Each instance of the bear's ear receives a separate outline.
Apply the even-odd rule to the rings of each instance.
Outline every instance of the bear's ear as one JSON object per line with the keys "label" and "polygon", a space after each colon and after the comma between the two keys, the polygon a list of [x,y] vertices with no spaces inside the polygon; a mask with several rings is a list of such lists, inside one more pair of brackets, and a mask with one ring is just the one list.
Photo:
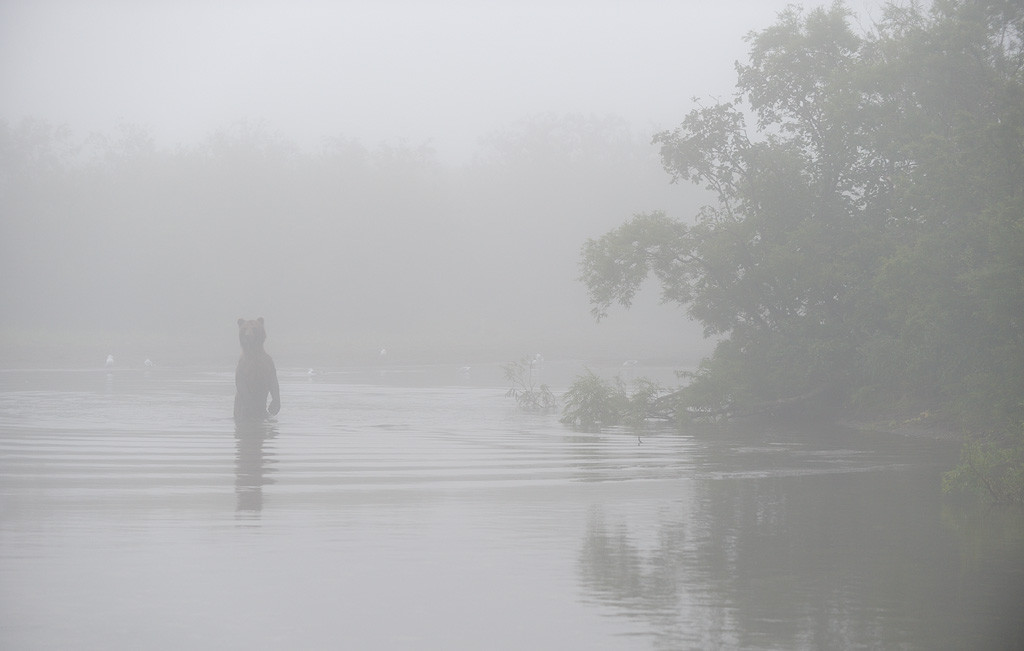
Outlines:
{"label": "bear's ear", "polygon": [[257,320],[261,326],[262,325],[264,324],[264,319],[262,316],[260,318],[259,316]]}
{"label": "bear's ear", "polygon": [[238,326],[240,327],[244,325],[245,321],[245,319],[243,318],[239,318],[237,322]]}

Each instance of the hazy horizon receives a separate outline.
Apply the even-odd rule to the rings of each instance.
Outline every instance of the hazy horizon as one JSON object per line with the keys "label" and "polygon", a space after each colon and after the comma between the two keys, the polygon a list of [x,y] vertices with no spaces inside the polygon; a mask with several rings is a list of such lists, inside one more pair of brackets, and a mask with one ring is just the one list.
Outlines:
{"label": "hazy horizon", "polygon": [[[385,346],[457,356],[580,355],[676,357],[710,349],[697,325],[649,291],[630,312],[618,311],[594,325],[577,267],[580,246],[640,212],[660,209],[681,218],[692,217],[700,203],[699,189],[671,185],[649,140],[654,132],[675,127],[697,99],[729,99],[735,83],[734,62],[746,58],[745,34],[770,26],[787,3],[734,0],[707,5],[687,2],[589,3],[354,2],[256,3],[42,2],[0,4],[0,124],[5,124],[8,175],[36,174],[33,184],[10,181],[16,193],[6,198],[1,289],[8,358],[54,342],[104,356],[130,339],[165,341],[209,351],[233,350],[236,318],[267,317],[270,348],[315,351],[328,345],[353,358]],[[95,148],[98,158],[71,175],[46,171],[30,151],[67,144],[61,137]],[[867,21],[879,3],[849,3]]]}

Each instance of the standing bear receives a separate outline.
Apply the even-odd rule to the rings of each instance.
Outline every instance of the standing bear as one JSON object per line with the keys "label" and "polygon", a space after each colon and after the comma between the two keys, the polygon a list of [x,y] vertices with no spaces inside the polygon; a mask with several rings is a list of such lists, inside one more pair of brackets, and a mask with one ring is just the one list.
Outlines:
{"label": "standing bear", "polygon": [[[280,406],[279,384],[273,359],[263,350],[266,337],[263,316],[255,320],[238,319],[239,332],[242,354],[236,369],[236,393],[234,405],[234,419],[239,420],[262,420],[279,412]],[[268,393],[272,397],[268,410],[267,404]]]}

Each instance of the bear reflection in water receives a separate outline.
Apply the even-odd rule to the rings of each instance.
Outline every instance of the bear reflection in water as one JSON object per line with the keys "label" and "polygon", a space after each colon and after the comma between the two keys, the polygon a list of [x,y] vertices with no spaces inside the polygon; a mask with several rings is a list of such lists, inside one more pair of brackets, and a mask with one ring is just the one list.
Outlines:
{"label": "bear reflection in water", "polygon": [[[280,399],[279,384],[273,359],[264,350],[266,335],[263,316],[255,320],[238,319],[239,335],[242,351],[236,370],[236,393],[234,405],[234,418],[238,421],[260,421],[277,414],[280,408]],[[267,402],[268,394],[271,400],[268,409]]]}
{"label": "bear reflection in water", "polygon": [[264,445],[277,435],[276,427],[272,422],[252,421],[238,421],[235,427],[236,449],[235,479],[236,513],[250,516],[258,516],[263,507],[263,486],[274,482],[270,475],[273,471],[272,452]]}

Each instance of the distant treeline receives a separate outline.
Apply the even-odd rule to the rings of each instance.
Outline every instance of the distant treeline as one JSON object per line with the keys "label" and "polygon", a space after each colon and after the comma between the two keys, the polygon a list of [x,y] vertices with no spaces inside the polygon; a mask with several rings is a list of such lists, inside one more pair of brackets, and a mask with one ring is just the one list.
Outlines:
{"label": "distant treeline", "polygon": [[[585,292],[576,281],[579,245],[639,206],[676,206],[682,214],[692,214],[697,195],[669,187],[648,134],[637,134],[619,118],[539,115],[508,126],[483,139],[475,159],[459,166],[439,162],[428,144],[364,144],[344,137],[326,138],[316,151],[301,150],[262,125],[236,124],[215,132],[202,142],[170,148],[157,145],[146,130],[128,126],[112,134],[80,134],[29,118],[17,124],[0,123],[0,209],[3,213],[0,264],[0,326],[9,332],[54,332],[62,339],[79,332],[98,332],[114,346],[130,333],[188,341],[201,348],[234,352],[234,320],[266,316],[271,347],[295,346],[310,354],[328,349],[337,354],[316,363],[341,362],[348,356],[374,354],[382,346],[420,355],[490,355],[504,360],[549,346],[548,355],[581,353],[571,349],[596,331],[587,313]],[[678,336],[661,347],[678,348]]]}

